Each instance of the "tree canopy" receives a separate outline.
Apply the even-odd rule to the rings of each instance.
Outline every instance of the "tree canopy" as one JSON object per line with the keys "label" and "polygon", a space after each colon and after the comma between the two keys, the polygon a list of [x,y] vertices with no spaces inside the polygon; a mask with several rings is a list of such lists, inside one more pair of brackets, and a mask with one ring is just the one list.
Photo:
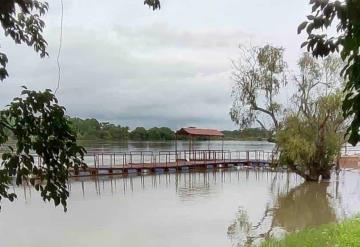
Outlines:
{"label": "tree canopy", "polygon": [[22,93],[22,96],[14,99],[6,108],[0,111],[0,145],[5,145],[8,140],[8,132],[12,133],[15,140],[15,147],[8,146],[7,150],[3,152],[0,173],[0,199],[7,198],[12,201],[16,196],[14,193],[9,193],[8,190],[14,176],[17,185],[30,182],[41,195],[43,199],[48,201],[53,200],[55,205],[62,204],[66,211],[66,200],[69,195],[66,184],[68,177],[68,168],[72,167],[77,168],[81,166],[86,166],[83,162],[84,148],[76,144],[76,137],[65,114],[65,108],[59,105],[54,95],[48,90],[41,92],[30,91],[25,88]]}
{"label": "tree canopy", "polygon": [[154,141],[159,140],[175,140],[175,132],[167,127],[155,127],[148,129],[143,128],[145,127],[138,127],[131,131],[130,132],[129,127],[125,127],[107,122],[100,122],[95,119],[91,119],[69,118],[70,121],[75,132],[76,132],[79,139],[90,140],[96,139],[116,141],[127,141],[128,139],[133,140],[145,141],[150,140]]}
{"label": "tree canopy", "polygon": [[[45,15],[49,7],[47,2],[35,0],[3,0],[0,5],[0,22],[6,36],[12,38],[16,44],[25,44],[34,48],[35,51],[40,54],[41,58],[49,54],[46,52],[47,43],[42,34],[45,24],[41,18]],[[6,68],[8,61],[7,55],[0,51],[0,80],[4,80],[8,76],[8,72]]]}
{"label": "tree canopy", "polygon": [[338,75],[341,68],[338,58],[331,56],[324,60],[317,60],[306,53],[299,59],[300,75],[296,77],[296,83],[297,91],[292,98],[294,108],[288,107],[287,112],[283,121],[275,136],[276,142],[280,150],[280,164],[286,165],[307,180],[316,181],[321,174],[324,179],[330,178],[330,171],[339,155],[341,146],[345,142],[344,135],[344,129],[345,125],[341,107],[343,96],[341,92],[342,80]]}
{"label": "tree canopy", "polygon": [[[316,59],[308,53],[303,53],[298,62],[299,74],[285,75],[286,64],[282,57],[283,49],[267,46],[248,49],[235,66],[233,95],[234,101],[231,111],[232,120],[241,127],[257,122],[264,128],[265,124],[260,121],[266,116],[272,121],[273,125],[272,131],[275,135],[275,141],[280,154],[280,164],[287,166],[307,180],[317,180],[321,174],[324,178],[329,178],[331,169],[344,141],[344,120],[342,116],[341,105],[343,94],[339,91],[343,84],[343,80],[339,74],[343,63],[339,57],[330,56],[322,60]],[[278,96],[281,86],[289,82],[296,90],[292,97],[282,98],[282,102],[288,102],[286,106],[281,104]],[[293,80],[284,79],[288,77]]]}
{"label": "tree canopy", "polygon": [[[68,168],[73,167],[86,166],[83,162],[84,148],[76,144],[76,136],[65,113],[65,108],[59,105],[55,95],[48,89],[42,92],[32,91],[24,88],[20,97],[15,98],[10,104],[0,111],[0,145],[5,146],[10,136],[15,139],[15,147],[8,146],[1,156],[0,177],[0,200],[6,198],[12,201],[17,195],[9,191],[9,187],[13,182],[14,177],[16,184],[30,183],[39,192],[43,200],[49,201],[53,200],[55,205],[63,204],[64,210],[68,209],[66,201],[69,195],[66,183],[68,179]],[[48,55],[46,50],[47,44],[42,34],[45,24],[42,18],[48,9],[48,4],[42,1],[32,0],[3,0],[0,5],[0,22],[6,37],[10,37],[16,44],[25,44],[33,48],[42,57]],[[6,68],[8,59],[4,52],[0,52],[0,80],[4,80],[9,74]]]}
{"label": "tree canopy", "polygon": [[233,100],[233,104],[230,110],[230,115],[233,121],[242,128],[248,127],[257,122],[262,128],[266,129],[264,119],[269,118],[273,125],[269,128],[274,129],[278,128],[279,120],[281,113],[281,106],[276,97],[279,93],[280,87],[286,84],[285,72],[286,64],[283,58],[283,49],[268,45],[262,47],[241,48],[241,56],[238,60],[233,62],[233,72],[232,76],[234,83],[232,92]]}
{"label": "tree canopy", "polygon": [[[304,21],[298,28],[298,34],[305,30],[308,36],[306,41],[301,45],[307,47],[307,50],[312,52],[312,55],[316,57],[325,57],[334,52],[339,52],[345,64],[341,73],[344,77],[346,81],[345,91],[346,93],[343,103],[342,108],[344,112],[344,116],[352,120],[350,127],[348,128],[349,142],[354,145],[360,140],[359,130],[360,124],[360,56],[359,52],[360,46],[360,0],[333,1],[329,0],[311,0],[310,3],[312,6],[312,14],[307,16],[307,21]],[[336,35],[327,35],[333,31],[336,26]]]}
{"label": "tree canopy", "polygon": [[344,142],[343,135],[341,128],[343,121],[341,107],[342,94],[338,92],[317,99],[312,106],[310,115],[303,111],[299,112],[293,112],[286,117],[281,127],[276,134],[276,142],[280,148],[280,163],[289,167],[295,172],[307,180],[313,181],[317,181],[320,175],[325,179],[330,178],[330,173],[341,147]]}

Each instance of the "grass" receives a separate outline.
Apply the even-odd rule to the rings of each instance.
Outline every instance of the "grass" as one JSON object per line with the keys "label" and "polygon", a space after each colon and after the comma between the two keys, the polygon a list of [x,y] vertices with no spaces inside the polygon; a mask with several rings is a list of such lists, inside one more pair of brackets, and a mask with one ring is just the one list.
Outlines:
{"label": "grass", "polygon": [[318,228],[307,229],[287,235],[282,239],[279,240],[275,239],[270,239],[264,242],[259,246],[264,247],[330,247],[353,247],[360,246],[360,216],[352,219],[346,220],[338,224],[330,224],[321,226]]}

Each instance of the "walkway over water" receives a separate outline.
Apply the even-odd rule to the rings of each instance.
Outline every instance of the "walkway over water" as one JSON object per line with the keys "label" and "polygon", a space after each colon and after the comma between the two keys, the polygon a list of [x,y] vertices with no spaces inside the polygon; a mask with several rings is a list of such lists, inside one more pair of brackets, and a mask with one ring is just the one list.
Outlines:
{"label": "walkway over water", "polygon": [[87,154],[85,157],[85,161],[88,167],[84,169],[74,170],[70,170],[70,176],[88,176],[122,174],[145,172],[167,171],[174,170],[202,169],[222,167],[245,166],[259,166],[261,167],[268,166],[272,163],[276,162],[277,157],[274,153],[262,150],[240,151],[210,150],[187,150],[185,151],[161,151],[157,152],[149,151],[118,152],[112,153],[108,152]]}

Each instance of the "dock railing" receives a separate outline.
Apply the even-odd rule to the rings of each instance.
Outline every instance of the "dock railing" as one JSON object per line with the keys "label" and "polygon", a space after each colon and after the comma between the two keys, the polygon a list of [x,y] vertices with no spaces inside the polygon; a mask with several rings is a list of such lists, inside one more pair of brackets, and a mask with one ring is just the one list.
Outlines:
{"label": "dock railing", "polygon": [[[262,161],[267,163],[276,161],[278,158],[274,152],[261,150],[238,151],[222,150],[179,150],[177,151],[160,151],[156,152],[152,151],[142,151],[120,152],[94,152],[85,154],[84,161],[89,168],[103,169],[114,168],[136,168],[140,166],[144,167],[153,168],[157,167],[160,165],[165,167],[172,166],[178,166],[183,164],[186,162],[194,164],[201,164],[215,162],[240,162],[247,163],[245,162],[255,161],[257,162]],[[41,158],[35,156],[35,164],[41,166],[42,162]]]}
{"label": "dock railing", "polygon": [[140,165],[146,165],[149,167],[155,167],[161,164],[167,166],[187,162],[194,162],[198,163],[211,161],[218,162],[224,161],[225,162],[240,162],[255,161],[257,162],[262,161],[267,162],[277,160],[277,156],[274,152],[261,150],[238,151],[222,150],[181,150],[177,151],[160,151],[156,152],[152,151],[142,151],[120,152],[111,152],[91,153],[85,154],[85,163],[90,167],[99,168],[106,167],[122,167],[129,166],[135,168]]}

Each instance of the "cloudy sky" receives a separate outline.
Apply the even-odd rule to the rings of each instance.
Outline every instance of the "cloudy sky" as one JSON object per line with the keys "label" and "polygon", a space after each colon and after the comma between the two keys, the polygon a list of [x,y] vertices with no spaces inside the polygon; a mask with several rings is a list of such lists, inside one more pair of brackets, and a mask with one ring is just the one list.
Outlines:
{"label": "cloudy sky", "polygon": [[[296,34],[297,27],[309,12],[308,0],[180,0],[163,0],[161,10],[153,11],[143,5],[143,0],[64,0],[64,14],[63,45],[61,54],[62,80],[57,96],[62,104],[66,107],[69,115],[84,118],[96,118],[103,121],[109,121],[133,128],[137,126],[168,126],[174,129],[185,126],[209,127],[223,129],[236,129],[228,114],[231,103],[231,60],[238,56],[238,46],[251,44],[256,45],[271,44],[284,47],[286,59],[291,67],[295,67],[297,58],[302,51],[299,47],[304,37]],[[60,0],[48,0],[50,9],[45,19],[47,24],[45,36],[49,44],[49,57],[41,60],[30,48],[13,44],[10,40],[0,36],[0,42],[3,50],[7,52],[9,60],[8,69],[11,78],[0,84],[0,105],[4,106],[14,97],[19,94],[21,84],[33,89],[57,88],[57,70],[56,59],[59,42],[61,7]]]}

